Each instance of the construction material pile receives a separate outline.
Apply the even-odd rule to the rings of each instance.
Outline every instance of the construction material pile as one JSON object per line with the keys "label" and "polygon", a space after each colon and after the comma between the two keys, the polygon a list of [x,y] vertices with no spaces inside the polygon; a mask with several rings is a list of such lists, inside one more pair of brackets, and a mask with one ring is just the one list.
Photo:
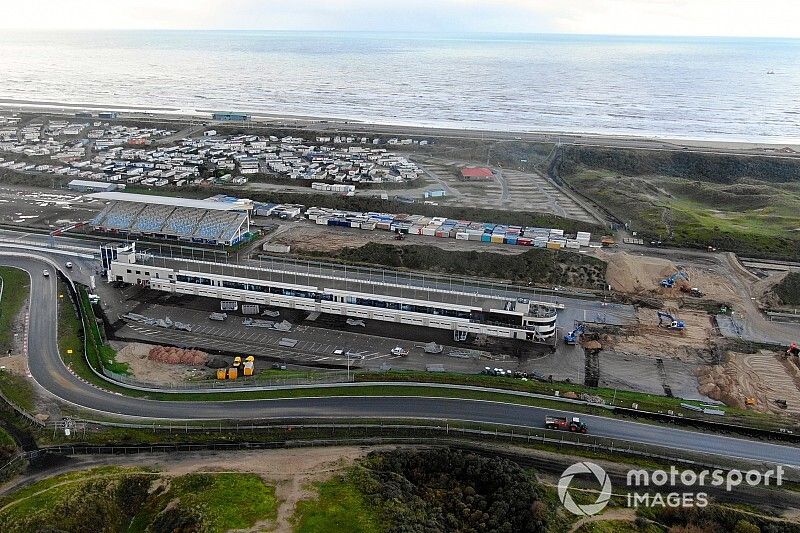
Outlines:
{"label": "construction material pile", "polygon": [[175,365],[180,364],[187,365],[200,366],[205,365],[208,360],[208,354],[198,350],[188,350],[179,348],[156,346],[149,351],[148,358],[149,360]]}

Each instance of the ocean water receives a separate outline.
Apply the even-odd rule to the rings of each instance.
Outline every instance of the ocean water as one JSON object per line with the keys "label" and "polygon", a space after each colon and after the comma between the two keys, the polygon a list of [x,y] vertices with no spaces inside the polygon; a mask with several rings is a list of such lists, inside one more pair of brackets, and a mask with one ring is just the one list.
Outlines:
{"label": "ocean water", "polygon": [[330,117],[383,123],[513,131],[583,132],[684,138],[757,141],[800,141],[800,40],[599,37],[554,35],[461,35],[265,32],[0,32],[0,99],[173,108],[185,110],[225,110]]}

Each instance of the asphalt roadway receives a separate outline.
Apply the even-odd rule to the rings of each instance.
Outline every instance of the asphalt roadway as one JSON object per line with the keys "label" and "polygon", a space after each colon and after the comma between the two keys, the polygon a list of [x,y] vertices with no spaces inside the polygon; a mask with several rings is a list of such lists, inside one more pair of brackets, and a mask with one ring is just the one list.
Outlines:
{"label": "asphalt roadway", "polygon": [[[30,373],[37,383],[52,395],[66,402],[97,412],[144,418],[178,420],[297,418],[337,417],[350,419],[367,418],[425,418],[507,424],[541,429],[545,415],[571,414],[542,408],[485,401],[424,397],[323,397],[265,400],[199,401],[193,402],[151,400],[126,396],[105,391],[90,385],[76,377],[64,366],[57,349],[57,284],[55,276],[43,277],[42,268],[53,268],[42,262],[41,257],[27,252],[27,257],[7,255],[12,252],[0,250],[0,264],[22,268],[31,274],[31,309],[28,352]],[[629,442],[753,461],[782,464],[800,468],[800,450],[792,446],[742,439],[596,416],[583,416],[590,428],[591,434],[616,440],[622,445]]]}

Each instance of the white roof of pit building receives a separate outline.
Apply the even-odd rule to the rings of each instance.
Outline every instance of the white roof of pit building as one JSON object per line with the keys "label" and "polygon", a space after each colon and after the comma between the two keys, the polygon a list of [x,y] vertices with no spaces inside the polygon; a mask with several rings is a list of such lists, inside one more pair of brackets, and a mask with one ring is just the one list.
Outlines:
{"label": "white roof of pit building", "polygon": [[90,194],[89,196],[100,200],[130,202],[202,209],[224,211],[240,211],[253,209],[253,204],[252,200],[240,199],[235,202],[230,202],[207,200],[201,200],[178,197],[157,196],[151,195],[116,192],[101,192]]}

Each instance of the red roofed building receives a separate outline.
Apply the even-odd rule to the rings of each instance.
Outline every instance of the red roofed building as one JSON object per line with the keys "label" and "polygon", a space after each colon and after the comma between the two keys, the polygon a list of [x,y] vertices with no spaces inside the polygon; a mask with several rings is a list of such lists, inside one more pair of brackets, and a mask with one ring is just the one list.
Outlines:
{"label": "red roofed building", "polygon": [[493,172],[491,169],[483,167],[466,167],[461,170],[461,175],[462,179],[469,180],[479,179],[480,180],[491,179],[493,176]]}

